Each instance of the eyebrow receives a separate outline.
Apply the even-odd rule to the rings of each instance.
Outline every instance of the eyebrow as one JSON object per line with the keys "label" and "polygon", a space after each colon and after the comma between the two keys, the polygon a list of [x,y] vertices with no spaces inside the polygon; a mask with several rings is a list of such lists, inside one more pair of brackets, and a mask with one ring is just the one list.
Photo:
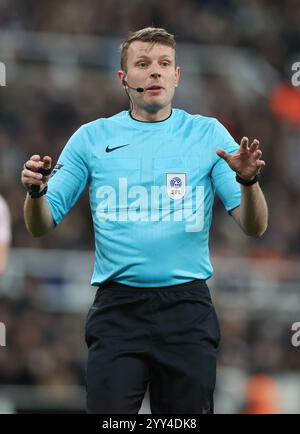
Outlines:
{"label": "eyebrow", "polygon": [[[138,56],[135,60],[144,59],[150,59],[150,57],[146,55],[142,55]],[[171,56],[166,54],[164,55],[162,55],[158,58],[160,59],[165,58],[169,58],[167,59],[172,60]]]}

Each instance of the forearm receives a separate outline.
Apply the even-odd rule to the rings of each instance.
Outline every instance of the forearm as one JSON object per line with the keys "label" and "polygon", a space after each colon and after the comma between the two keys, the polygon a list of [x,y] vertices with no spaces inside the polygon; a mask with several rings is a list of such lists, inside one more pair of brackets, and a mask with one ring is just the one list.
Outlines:
{"label": "forearm", "polygon": [[55,224],[45,195],[37,199],[32,199],[27,193],[24,206],[24,218],[27,230],[34,236],[37,237],[41,236],[47,233],[55,227]]}
{"label": "forearm", "polygon": [[268,210],[265,198],[261,189],[258,183],[253,184],[255,185],[249,186],[245,186],[241,185],[242,197],[240,209],[240,224],[243,230],[247,235],[254,236],[260,236],[266,231],[268,224]]}

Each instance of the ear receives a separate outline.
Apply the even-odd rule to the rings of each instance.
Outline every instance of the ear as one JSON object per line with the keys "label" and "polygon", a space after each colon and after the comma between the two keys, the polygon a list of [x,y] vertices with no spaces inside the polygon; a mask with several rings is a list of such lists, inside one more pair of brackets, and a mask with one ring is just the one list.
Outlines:
{"label": "ear", "polygon": [[180,79],[181,72],[180,67],[176,67],[175,74],[175,87],[178,87]]}
{"label": "ear", "polygon": [[125,78],[126,76],[126,72],[122,70],[119,70],[118,73],[118,78],[121,83],[124,86],[122,87],[126,87]]}

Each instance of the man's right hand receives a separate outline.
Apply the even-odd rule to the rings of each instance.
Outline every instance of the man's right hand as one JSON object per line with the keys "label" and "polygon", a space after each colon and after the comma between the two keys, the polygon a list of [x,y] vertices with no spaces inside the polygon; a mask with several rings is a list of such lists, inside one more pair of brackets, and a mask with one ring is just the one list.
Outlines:
{"label": "man's right hand", "polygon": [[43,190],[47,184],[50,175],[44,176],[38,171],[41,169],[47,170],[51,169],[52,162],[52,158],[49,156],[45,156],[41,159],[40,155],[33,155],[24,165],[21,175],[21,181],[24,186],[29,193],[35,185],[39,187],[39,191]]}

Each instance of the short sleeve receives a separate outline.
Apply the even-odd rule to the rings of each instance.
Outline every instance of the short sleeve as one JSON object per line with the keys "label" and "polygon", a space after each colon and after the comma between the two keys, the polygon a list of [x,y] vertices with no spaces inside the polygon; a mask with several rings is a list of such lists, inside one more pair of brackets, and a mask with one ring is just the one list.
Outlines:
{"label": "short sleeve", "polygon": [[57,226],[76,203],[83,191],[88,181],[89,176],[87,150],[87,141],[84,126],[82,126],[73,134],[65,146],[59,158],[57,163],[52,172],[48,185],[47,199],[54,220]]}
{"label": "short sleeve", "polygon": [[[229,213],[235,208],[239,206],[241,202],[241,192],[240,185],[236,182],[235,173],[229,166],[226,161],[221,158],[215,153],[216,160],[211,173],[212,180],[214,188],[218,196],[221,200],[225,208]],[[224,126],[217,120],[215,121],[214,136],[214,144],[216,145],[214,152],[220,147],[230,154],[236,152],[239,148],[239,146]]]}

